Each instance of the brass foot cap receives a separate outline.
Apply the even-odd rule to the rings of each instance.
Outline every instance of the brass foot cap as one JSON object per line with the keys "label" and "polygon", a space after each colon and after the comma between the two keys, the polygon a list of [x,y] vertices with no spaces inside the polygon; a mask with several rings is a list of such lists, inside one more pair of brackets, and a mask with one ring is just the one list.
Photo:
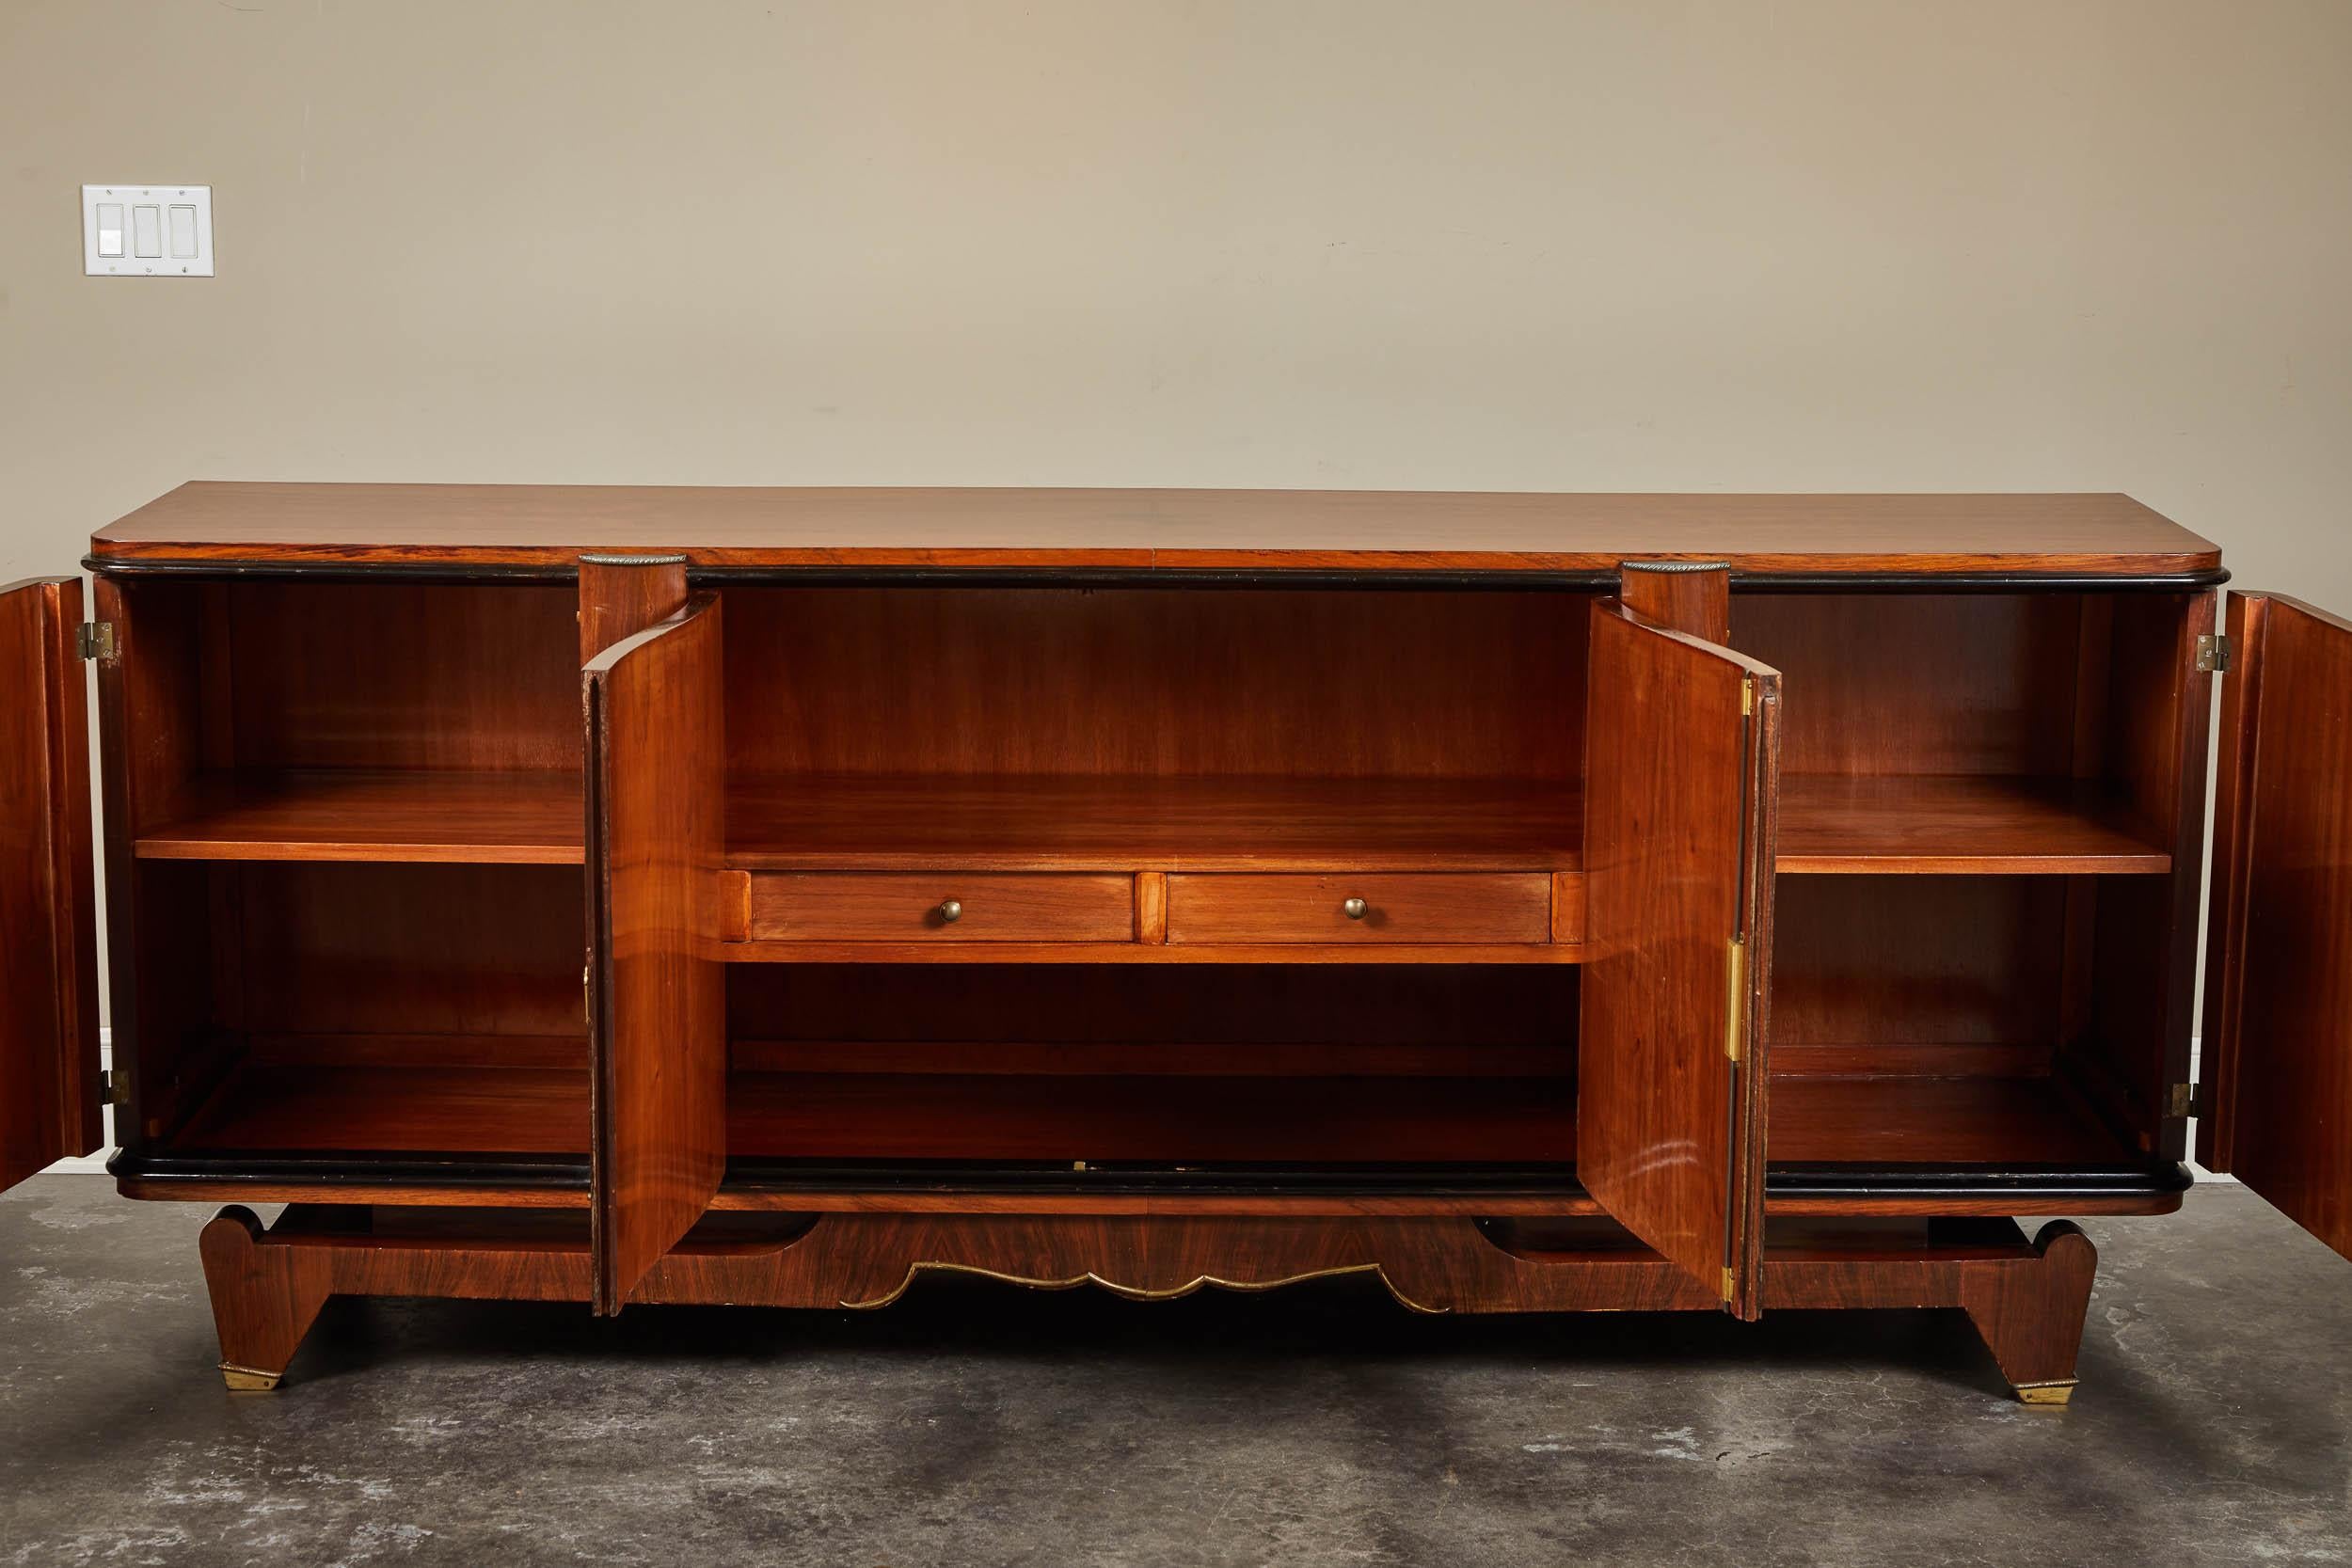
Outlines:
{"label": "brass foot cap", "polygon": [[222,1361],[218,1367],[228,1389],[234,1391],[272,1391],[278,1387],[282,1377],[282,1372],[271,1372]]}
{"label": "brass foot cap", "polygon": [[2014,1386],[2015,1396],[2023,1402],[2031,1405],[2062,1406],[2067,1404],[2076,1385],[2076,1379],[2056,1381]]}

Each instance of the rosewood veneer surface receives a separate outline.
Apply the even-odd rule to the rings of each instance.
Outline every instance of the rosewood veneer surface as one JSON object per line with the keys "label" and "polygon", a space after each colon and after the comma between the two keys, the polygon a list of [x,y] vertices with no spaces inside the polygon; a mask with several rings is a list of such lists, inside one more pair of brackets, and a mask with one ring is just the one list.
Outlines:
{"label": "rosewood veneer surface", "polygon": [[1582,570],[1613,574],[1627,557],[1724,559],[1736,569],[1839,573],[2006,571],[2155,574],[2206,571],[2219,564],[2217,547],[2123,495],[1568,495],[1248,490],[870,489],[191,483],[98,532],[92,553],[101,561],[235,559],[470,564],[535,563],[570,568],[580,553],[605,549],[685,551],[696,565],[990,565],[1237,569],[1295,567]]}

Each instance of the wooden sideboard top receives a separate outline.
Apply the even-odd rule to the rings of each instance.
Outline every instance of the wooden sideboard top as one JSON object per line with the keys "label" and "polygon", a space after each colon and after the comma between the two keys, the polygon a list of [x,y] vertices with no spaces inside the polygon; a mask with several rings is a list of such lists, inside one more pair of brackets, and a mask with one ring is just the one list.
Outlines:
{"label": "wooden sideboard top", "polygon": [[1872,574],[2023,573],[2152,576],[2212,571],[2220,562],[2217,546],[2122,494],[1728,495],[990,488],[784,488],[189,482],[95,534],[97,562],[198,561],[478,566],[569,566],[582,551],[682,551],[702,567],[906,566],[1159,569],[1613,571],[1626,558],[1724,559],[1741,572]]}

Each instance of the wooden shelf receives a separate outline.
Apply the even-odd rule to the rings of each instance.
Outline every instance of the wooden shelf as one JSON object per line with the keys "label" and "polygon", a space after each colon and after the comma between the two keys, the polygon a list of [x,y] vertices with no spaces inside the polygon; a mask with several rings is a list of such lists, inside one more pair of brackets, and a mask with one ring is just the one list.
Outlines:
{"label": "wooden shelf", "polygon": [[1565,1078],[1320,1077],[737,1072],[728,1088],[731,1157],[866,1161],[910,1160],[1206,1164],[1566,1163],[1574,1158],[1574,1087]]}
{"label": "wooden shelf", "polygon": [[138,835],[135,853],[146,859],[580,864],[583,859],[584,812],[581,780],[569,771],[352,770],[219,771],[197,776],[166,822]]}
{"label": "wooden shelf", "polygon": [[1781,782],[1777,870],[1784,874],[2152,874],[2170,871],[2171,855],[2136,831],[2094,782],[1969,776],[1869,777],[1785,774]]}
{"label": "wooden shelf", "polygon": [[1575,870],[1581,864],[1581,799],[1573,782],[1503,779],[881,775],[817,774],[735,781],[728,798],[729,863],[749,870]]}
{"label": "wooden shelf", "polygon": [[1768,1158],[1772,1164],[2076,1166],[2097,1168],[2142,1163],[2144,1156],[2125,1147],[2053,1077],[1865,1077],[1774,1075],[1768,1087]]}

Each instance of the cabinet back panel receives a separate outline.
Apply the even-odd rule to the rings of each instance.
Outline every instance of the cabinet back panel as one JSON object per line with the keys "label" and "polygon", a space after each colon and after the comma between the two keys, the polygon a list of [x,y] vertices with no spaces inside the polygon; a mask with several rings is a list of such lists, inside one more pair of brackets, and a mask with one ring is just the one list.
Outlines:
{"label": "cabinet back panel", "polygon": [[214,868],[229,895],[215,901],[236,925],[223,960],[238,967],[230,983],[215,982],[226,1026],[259,1034],[330,1034],[584,1036],[580,978],[585,925],[583,882],[578,868],[453,865],[359,865],[326,863],[247,863]]}
{"label": "cabinet back panel", "polygon": [[218,596],[206,635],[208,667],[227,648],[226,669],[207,669],[207,706],[228,704],[236,767],[568,769],[580,764],[581,726],[575,591],[564,585],[453,585],[251,581],[234,583]]}
{"label": "cabinet back panel", "polygon": [[1247,1045],[1281,1042],[1393,1047],[1540,1047],[1560,1051],[1559,1070],[1570,1069],[1577,1015],[1577,974],[1572,966],[1365,965],[1197,965],[1159,968],[1087,965],[731,965],[729,972],[729,1027],[732,1039],[899,1042],[938,1041],[1128,1046],[1156,1044]]}
{"label": "cabinet back panel", "polygon": [[1784,672],[1783,774],[2003,774],[2066,777],[2073,772],[2084,596],[2074,594],[1733,594],[1733,646]]}
{"label": "cabinet back panel", "polygon": [[1581,776],[1587,597],[1565,593],[1292,590],[787,588],[727,590],[726,672],[732,768],[737,772],[1186,774],[1569,778]]}
{"label": "cabinet back panel", "polygon": [[[1872,1047],[1867,1071],[1950,1070],[1949,1060],[1926,1047],[2005,1045],[2029,1048],[2031,1066],[2044,1069],[2059,1030],[2068,946],[2068,879],[2029,877],[1781,877],[1776,888],[1772,1018],[1773,1067],[1778,1071],[1806,1070],[1810,1047]],[[1817,1065],[1850,1071],[1854,1053],[1843,1051]]]}

